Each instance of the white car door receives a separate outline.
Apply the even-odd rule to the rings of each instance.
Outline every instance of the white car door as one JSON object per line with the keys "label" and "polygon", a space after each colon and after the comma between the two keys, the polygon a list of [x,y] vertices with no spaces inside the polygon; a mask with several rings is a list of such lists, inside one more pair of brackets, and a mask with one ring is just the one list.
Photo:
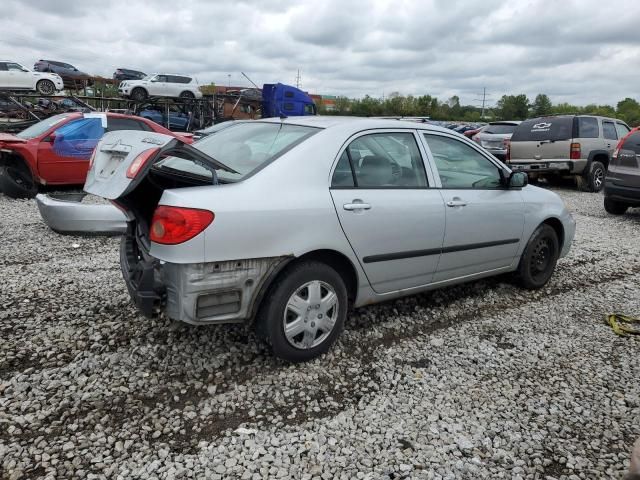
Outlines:
{"label": "white car door", "polygon": [[437,178],[446,209],[446,226],[441,258],[433,281],[442,281],[505,268],[513,264],[522,241],[525,205],[520,190],[505,188],[500,171],[507,172],[500,168],[497,160],[490,159],[471,143],[444,133],[423,133],[433,166],[437,171]]}
{"label": "white car door", "polygon": [[11,62],[7,62],[7,68],[12,88],[31,89],[35,87],[34,82],[34,78],[32,72],[27,69],[21,65],[16,63]]}
{"label": "white car door", "polygon": [[331,194],[341,226],[374,291],[384,293],[426,285],[430,283],[438,265],[445,227],[445,208],[439,190],[430,187],[433,181],[431,171],[427,174],[415,132],[411,130],[365,132],[349,142],[342,152],[332,175]]}

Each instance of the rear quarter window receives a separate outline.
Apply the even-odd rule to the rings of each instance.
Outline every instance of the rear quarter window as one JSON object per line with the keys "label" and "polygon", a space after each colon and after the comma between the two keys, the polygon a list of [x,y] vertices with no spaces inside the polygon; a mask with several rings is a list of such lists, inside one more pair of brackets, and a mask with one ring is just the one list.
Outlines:
{"label": "rear quarter window", "polygon": [[578,117],[578,138],[598,138],[600,135],[600,131],[597,118],[589,117]]}
{"label": "rear quarter window", "polygon": [[549,117],[547,118],[538,118],[525,120],[516,128],[511,139],[512,142],[523,141],[542,141],[547,140],[554,141],[567,140],[573,138],[573,117]]}

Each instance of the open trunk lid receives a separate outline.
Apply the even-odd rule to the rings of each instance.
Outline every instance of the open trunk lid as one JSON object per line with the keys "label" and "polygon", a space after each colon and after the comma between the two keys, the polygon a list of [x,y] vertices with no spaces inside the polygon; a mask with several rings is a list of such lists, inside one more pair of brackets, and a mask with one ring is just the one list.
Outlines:
{"label": "open trunk lid", "polygon": [[[103,197],[110,200],[116,200],[126,196],[133,191],[148,174],[153,165],[163,158],[170,157],[177,157],[188,160],[210,171],[212,176],[208,184],[217,184],[216,170],[222,170],[235,173],[232,169],[178,138],[153,132],[131,131],[114,131],[105,134],[95,148],[84,188],[86,192]],[[199,184],[187,182],[189,187]]]}

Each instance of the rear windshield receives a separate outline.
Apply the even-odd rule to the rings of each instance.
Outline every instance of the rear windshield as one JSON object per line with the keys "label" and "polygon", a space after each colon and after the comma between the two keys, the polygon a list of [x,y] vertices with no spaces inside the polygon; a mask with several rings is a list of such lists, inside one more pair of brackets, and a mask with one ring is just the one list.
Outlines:
{"label": "rear windshield", "polygon": [[573,117],[548,117],[546,118],[536,118],[523,121],[516,129],[511,139],[512,142],[517,141],[540,141],[547,140],[554,141],[571,139],[573,136]]}
{"label": "rear windshield", "polygon": [[32,139],[37,137],[43,134],[51,128],[64,120],[72,114],[60,114],[51,117],[39,122],[16,134],[16,136],[25,139]]}
{"label": "rear windshield", "polygon": [[[235,170],[240,173],[235,174],[224,171],[219,171],[219,179],[228,182],[237,181],[252,173],[319,131],[320,129],[312,127],[276,123],[248,122],[235,125],[220,131],[193,144],[197,148],[209,156]],[[211,171],[190,161],[176,157],[169,157],[157,163],[154,168],[163,168],[185,172],[189,174],[211,178]]]}
{"label": "rear windshield", "polygon": [[490,124],[485,127],[482,131],[483,133],[492,134],[510,134],[514,132],[517,126],[518,125],[506,124]]}

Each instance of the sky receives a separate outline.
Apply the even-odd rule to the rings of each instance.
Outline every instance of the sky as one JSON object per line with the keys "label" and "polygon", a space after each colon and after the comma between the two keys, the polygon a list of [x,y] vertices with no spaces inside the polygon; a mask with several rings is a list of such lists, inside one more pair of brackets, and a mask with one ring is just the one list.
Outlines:
{"label": "sky", "polygon": [[0,58],[16,61],[30,68],[39,58],[69,62],[87,73],[111,77],[118,66],[151,72],[194,74],[199,82],[251,86],[240,72],[244,72],[257,84],[280,82],[294,84],[299,69],[301,88],[315,94],[385,97],[393,92],[416,95],[430,94],[443,100],[458,94],[462,104],[480,105],[483,89],[487,91],[487,106],[493,105],[504,94],[527,94],[532,101],[537,93],[547,93],[553,102],[613,104],[626,97],[640,99],[640,0],[484,0],[475,2],[451,0],[219,0],[3,0],[0,21]]}

